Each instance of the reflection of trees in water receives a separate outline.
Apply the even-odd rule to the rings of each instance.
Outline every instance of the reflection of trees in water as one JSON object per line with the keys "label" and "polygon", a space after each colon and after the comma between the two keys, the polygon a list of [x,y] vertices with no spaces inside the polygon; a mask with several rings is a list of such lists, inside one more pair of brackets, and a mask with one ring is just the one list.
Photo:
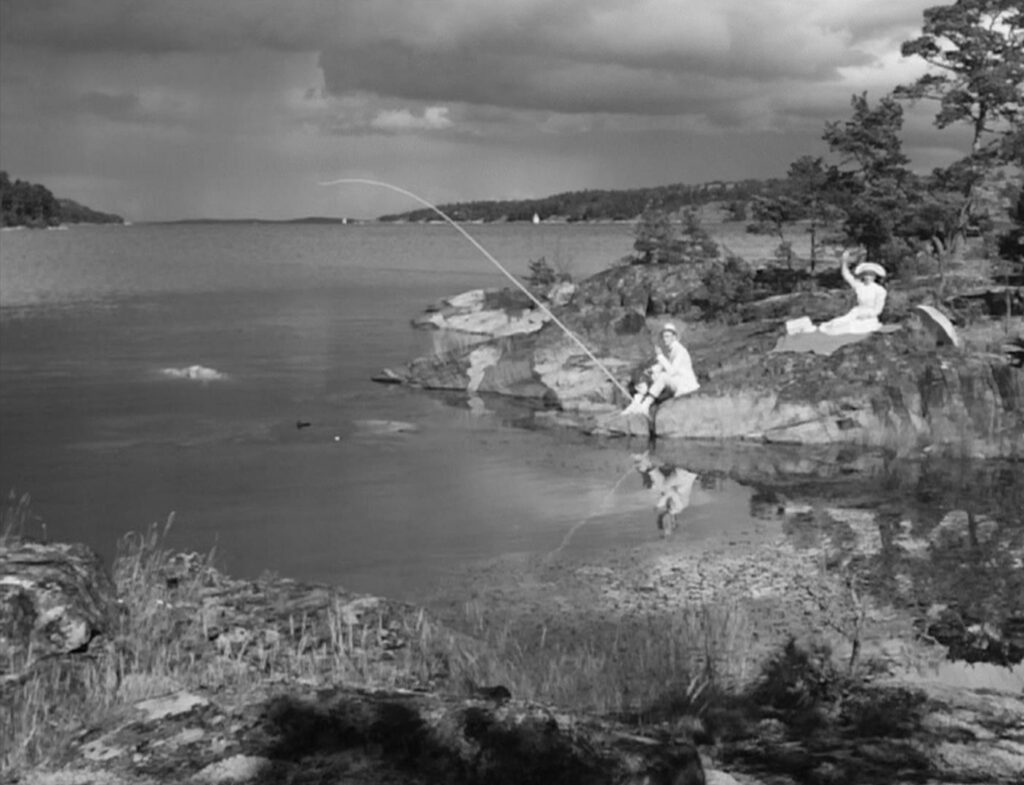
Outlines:
{"label": "reflection of trees in water", "polygon": [[863,563],[870,590],[884,601],[914,608],[920,613],[920,630],[948,647],[951,658],[1012,665],[1024,659],[1024,472],[1019,464],[935,462],[900,466],[885,479],[882,488],[885,497],[876,514],[883,548]]}
{"label": "reflection of trees in water", "polygon": [[[853,579],[860,594],[874,596],[880,604],[912,609],[919,617],[921,631],[946,645],[955,658],[1000,663],[1024,661],[1024,463],[1004,461],[908,460],[842,445],[818,449],[787,445],[703,444],[696,446],[680,445],[672,454],[674,461],[701,475],[701,486],[707,488],[726,476],[753,489],[750,512],[754,518],[781,519],[788,540],[795,548],[823,548],[830,571],[840,570],[842,580]],[[866,548],[858,540],[861,534],[830,515],[833,510],[855,510],[868,517],[868,530],[877,525],[878,541]]]}

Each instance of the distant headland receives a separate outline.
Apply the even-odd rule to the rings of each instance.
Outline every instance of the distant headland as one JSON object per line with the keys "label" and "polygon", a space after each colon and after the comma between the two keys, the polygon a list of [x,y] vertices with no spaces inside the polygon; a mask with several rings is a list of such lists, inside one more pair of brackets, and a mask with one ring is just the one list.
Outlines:
{"label": "distant headland", "polygon": [[20,180],[11,181],[6,171],[0,171],[0,201],[2,205],[2,227],[24,226],[34,228],[45,228],[67,224],[90,223],[95,224],[126,223],[121,216],[94,210],[69,199],[57,197],[43,185]]}
{"label": "distant headland", "polygon": [[[781,179],[748,179],[739,181],[716,181],[694,184],[681,183],[631,189],[594,189],[566,192],[533,199],[474,201],[439,205],[440,209],[459,222],[581,222],[634,221],[650,207],[670,212],[716,203],[723,205],[727,211],[740,211],[741,207],[754,198],[775,196],[785,189],[786,183]],[[429,222],[442,220],[432,209],[419,209],[407,212],[380,216],[377,220],[383,222]],[[738,221],[746,218],[737,214]]]}

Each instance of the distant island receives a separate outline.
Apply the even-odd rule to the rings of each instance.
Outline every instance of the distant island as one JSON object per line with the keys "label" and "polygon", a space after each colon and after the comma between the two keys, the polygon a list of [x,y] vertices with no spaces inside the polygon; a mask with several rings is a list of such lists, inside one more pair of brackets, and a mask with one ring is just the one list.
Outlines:
{"label": "distant island", "polygon": [[121,216],[93,210],[70,199],[57,197],[43,185],[20,180],[11,181],[6,171],[0,171],[0,202],[2,206],[2,227],[24,226],[34,228],[43,228],[69,224],[88,223],[101,224],[112,223],[121,224],[126,223]]}
{"label": "distant island", "polygon": [[[439,205],[440,209],[459,222],[520,222],[543,221],[582,222],[589,221],[633,221],[650,208],[671,212],[712,203],[724,203],[727,211],[732,204],[738,212],[751,198],[777,195],[786,185],[783,179],[746,179],[733,182],[715,181],[698,184],[678,184],[622,190],[586,190],[561,193],[541,198],[520,200],[475,201]],[[442,219],[431,209],[419,209],[409,212],[380,216],[377,220],[383,222],[428,222]]]}

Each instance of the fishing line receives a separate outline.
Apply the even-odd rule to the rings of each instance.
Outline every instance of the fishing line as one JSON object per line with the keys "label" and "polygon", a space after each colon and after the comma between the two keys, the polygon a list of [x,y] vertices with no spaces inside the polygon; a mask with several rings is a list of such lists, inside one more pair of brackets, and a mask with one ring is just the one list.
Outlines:
{"label": "fishing line", "polygon": [[411,198],[435,212],[474,246],[490,261],[519,289],[536,305],[550,317],[552,321],[570,337],[628,399],[632,397],[627,389],[572,331],[553,314],[551,310],[532,293],[515,277],[490,253],[460,225],[438,207],[425,199],[405,189],[386,182],[360,178],[342,178],[319,183],[323,187],[345,184],[360,184],[386,188]]}
{"label": "fishing line", "polygon": [[587,523],[595,516],[604,512],[609,500],[615,493],[623,481],[632,473],[633,469],[630,468],[623,474],[600,503],[598,511],[591,513],[573,525],[567,532],[558,546],[547,554],[544,558],[546,562],[555,558],[560,552],[566,548],[575,533]]}

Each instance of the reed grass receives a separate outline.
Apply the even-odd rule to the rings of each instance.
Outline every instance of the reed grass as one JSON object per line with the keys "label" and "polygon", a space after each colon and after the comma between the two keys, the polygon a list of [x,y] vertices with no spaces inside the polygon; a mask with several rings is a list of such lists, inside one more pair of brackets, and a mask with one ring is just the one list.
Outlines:
{"label": "reed grass", "polygon": [[473,653],[453,648],[453,677],[467,685],[504,685],[515,697],[600,714],[629,714],[637,716],[661,713],[671,704],[677,714],[699,714],[703,707],[700,698],[710,689],[734,689],[746,683],[757,667],[751,644],[752,629],[749,617],[738,604],[698,605],[662,615],[608,620],[587,619],[585,615],[564,626],[539,625],[529,618],[495,618],[494,612],[476,601],[465,605],[462,620],[453,620],[453,626],[466,626],[471,637],[486,644]]}
{"label": "reed grass", "polygon": [[19,494],[12,489],[8,495],[6,503],[0,511],[0,547],[26,535],[32,518],[31,509],[31,497],[27,494]]}

